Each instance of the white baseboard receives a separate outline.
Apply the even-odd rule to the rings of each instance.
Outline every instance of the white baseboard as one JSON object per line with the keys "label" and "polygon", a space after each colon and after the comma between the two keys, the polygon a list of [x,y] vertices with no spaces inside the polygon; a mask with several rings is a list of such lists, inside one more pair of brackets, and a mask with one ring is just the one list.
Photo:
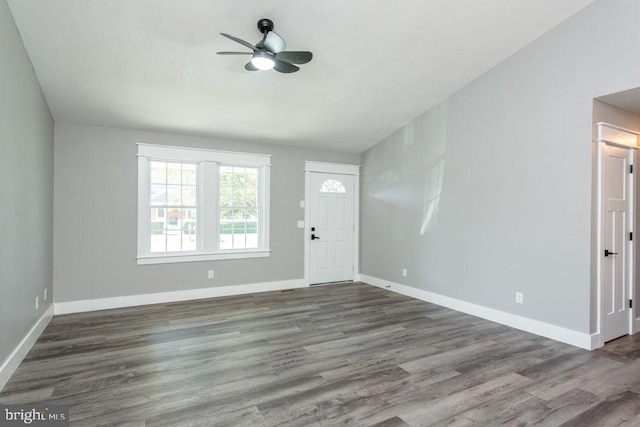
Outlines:
{"label": "white baseboard", "polygon": [[[636,333],[640,332],[640,319],[639,317],[635,317],[632,319],[631,326],[631,330],[630,335],[636,334]],[[633,311],[635,315],[635,312],[636,308],[631,309],[635,311]]]}
{"label": "white baseboard", "polygon": [[449,297],[381,279],[361,274],[359,280],[372,285],[408,296],[498,323],[558,341],[589,350],[599,347],[599,334],[591,334],[583,333],[562,327],[494,309]]}
{"label": "white baseboard", "polygon": [[48,324],[54,315],[54,305],[52,304],[43,314],[33,326],[31,329],[0,367],[0,391],[2,390],[8,381],[37,340]]}
{"label": "white baseboard", "polygon": [[65,314],[144,305],[202,299],[209,298],[290,289],[309,287],[304,279],[295,279],[293,280],[215,287],[209,288],[136,295],[64,302],[55,303],[55,314]]}

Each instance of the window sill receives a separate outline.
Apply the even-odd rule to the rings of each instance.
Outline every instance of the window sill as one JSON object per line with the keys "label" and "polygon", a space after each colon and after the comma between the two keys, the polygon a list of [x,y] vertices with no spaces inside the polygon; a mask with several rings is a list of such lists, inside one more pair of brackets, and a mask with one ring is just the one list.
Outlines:
{"label": "window sill", "polygon": [[164,254],[160,255],[142,256],[137,256],[137,264],[140,265],[161,264],[174,263],[223,260],[270,257],[270,250],[258,250],[256,251],[228,252],[223,252],[203,254],[183,255],[170,255]]}

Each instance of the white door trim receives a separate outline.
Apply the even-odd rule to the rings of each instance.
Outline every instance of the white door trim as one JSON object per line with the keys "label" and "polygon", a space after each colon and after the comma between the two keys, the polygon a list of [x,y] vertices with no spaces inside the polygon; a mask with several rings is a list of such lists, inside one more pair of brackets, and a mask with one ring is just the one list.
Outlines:
{"label": "white door trim", "polygon": [[310,242],[309,238],[310,234],[310,212],[308,208],[311,194],[310,183],[310,174],[315,172],[318,173],[327,173],[347,175],[352,175],[354,179],[354,216],[353,220],[354,228],[353,241],[353,258],[354,268],[352,280],[356,280],[359,274],[359,203],[360,199],[359,194],[360,165],[327,163],[310,161],[305,161],[305,205],[304,250],[304,280],[307,285],[310,285]]}
{"label": "white door trim", "polygon": [[[603,153],[607,144],[635,151],[638,147],[638,133],[634,131],[603,122],[598,122],[596,142],[597,146],[597,220],[596,259],[597,295],[597,347],[603,347],[605,338],[603,332],[604,324],[604,281],[603,254],[605,249],[603,244],[604,234],[604,218],[605,212],[603,190],[603,175],[604,171],[603,160]],[[635,313],[640,312],[637,307],[638,303],[636,299],[636,271],[635,254],[636,240],[639,236],[635,229],[636,216],[635,207],[636,171],[630,176],[631,210],[630,218],[631,222],[630,230],[638,237],[629,243],[627,254],[628,275],[629,279],[627,291],[630,299],[634,301],[634,307],[629,310],[629,335],[640,331],[640,317],[636,317]]]}

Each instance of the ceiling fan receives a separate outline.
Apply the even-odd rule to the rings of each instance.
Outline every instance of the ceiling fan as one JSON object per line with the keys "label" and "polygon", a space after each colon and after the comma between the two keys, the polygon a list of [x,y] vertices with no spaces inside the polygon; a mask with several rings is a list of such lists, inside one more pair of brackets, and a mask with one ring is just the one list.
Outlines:
{"label": "ceiling fan", "polygon": [[312,58],[312,52],[306,51],[285,51],[286,43],[277,33],[273,32],[274,24],[270,19],[262,18],[257,23],[258,30],[263,34],[263,38],[255,46],[243,40],[225,33],[221,33],[221,35],[242,45],[250,49],[252,52],[216,52],[220,55],[252,55],[252,59],[245,65],[245,69],[249,71],[253,71],[274,69],[282,73],[290,73],[297,72],[300,68],[293,64],[304,64],[309,62]]}

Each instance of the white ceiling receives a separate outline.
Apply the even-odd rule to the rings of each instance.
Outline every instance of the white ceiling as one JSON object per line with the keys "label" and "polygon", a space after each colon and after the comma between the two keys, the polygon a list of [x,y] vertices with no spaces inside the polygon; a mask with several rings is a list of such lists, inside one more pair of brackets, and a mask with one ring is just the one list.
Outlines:
{"label": "white ceiling", "polygon": [[[593,1],[585,0],[313,0],[7,0],[55,119],[61,121],[212,136],[248,141],[268,142],[360,152],[365,150]],[[315,58],[294,74],[245,71],[243,67],[249,56],[217,56],[216,51],[243,50],[242,46],[219,35],[223,31],[255,44],[261,37],[255,22],[264,17],[274,20],[276,32],[286,40],[288,50],[311,50]]]}
{"label": "white ceiling", "polygon": [[597,98],[597,100],[601,101],[606,103],[635,113],[640,115],[640,88],[635,88],[628,90],[608,95]]}

